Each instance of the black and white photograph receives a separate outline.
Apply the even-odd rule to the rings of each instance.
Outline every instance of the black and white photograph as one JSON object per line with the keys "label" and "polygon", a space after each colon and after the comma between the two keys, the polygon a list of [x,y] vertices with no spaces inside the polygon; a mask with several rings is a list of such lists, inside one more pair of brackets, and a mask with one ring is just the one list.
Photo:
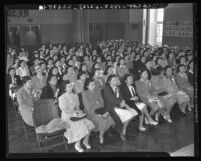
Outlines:
{"label": "black and white photograph", "polygon": [[133,154],[132,156],[145,156],[152,153],[159,157],[195,157],[198,153],[197,145],[198,137],[198,124],[196,66],[197,43],[194,39],[196,35],[194,19],[196,4],[192,3],[168,3],[164,4],[130,4],[126,5],[110,4],[83,4],[31,5],[27,7],[11,5],[5,5],[5,35],[6,53],[5,57],[6,65],[5,71],[7,135],[7,154],[50,154],[66,154],[77,154],[99,155],[113,153],[119,155],[126,153]]}

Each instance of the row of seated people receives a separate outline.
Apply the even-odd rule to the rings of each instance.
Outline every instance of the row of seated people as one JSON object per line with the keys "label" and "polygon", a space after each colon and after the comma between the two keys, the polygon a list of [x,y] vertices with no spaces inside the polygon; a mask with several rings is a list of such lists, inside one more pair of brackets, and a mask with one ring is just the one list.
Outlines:
{"label": "row of seated people", "polygon": [[[61,119],[70,123],[70,127],[65,134],[66,137],[69,143],[76,142],[75,147],[79,151],[83,151],[80,145],[80,140],[91,130],[99,132],[100,143],[103,143],[104,134],[112,125],[120,135],[122,140],[125,140],[126,130],[128,124],[135,116],[140,115],[139,120],[139,128],[142,132],[147,129],[143,126],[144,120],[146,124],[157,125],[158,117],[162,114],[165,120],[171,123],[170,111],[175,103],[178,102],[180,108],[184,113],[188,103],[188,109],[191,110],[190,100],[189,96],[193,95],[193,91],[189,88],[186,93],[178,88],[173,76],[171,67],[167,67],[165,77],[161,69],[158,75],[154,76],[152,80],[148,80],[148,73],[146,68],[141,71],[141,78],[133,84],[133,75],[129,74],[125,75],[124,79],[124,83],[121,83],[116,75],[109,75],[107,85],[103,89],[103,98],[101,93],[101,89],[95,85],[95,80],[92,78],[87,78],[84,84],[85,90],[81,93],[84,110],[80,110],[80,104],[79,97],[76,91],[74,83],[70,82],[69,80],[65,81],[65,92],[58,99],[58,104],[62,112]],[[28,80],[23,88],[19,89],[18,95],[19,109],[24,120],[28,124],[33,126],[32,117],[33,104],[29,105],[33,98],[28,99],[24,96],[27,85],[31,90],[32,82],[30,77],[24,77]],[[53,74],[48,80],[48,85],[44,88],[40,99],[55,98],[57,79]],[[83,113],[83,111],[87,114],[87,118],[76,122],[69,120],[75,114]],[[107,116],[96,115],[95,110],[104,107],[108,112]],[[89,135],[87,135],[84,140],[85,147],[90,147],[88,144],[88,139]],[[147,106],[152,109],[149,114]],[[155,114],[155,121],[151,118]],[[83,73],[83,77],[86,78],[86,73]],[[29,110],[26,106],[32,107]],[[164,93],[161,96],[160,93]]]}
{"label": "row of seated people", "polygon": [[[167,66],[162,63],[153,70],[149,68],[152,63],[148,57],[146,64],[134,66],[138,63],[140,64],[138,60],[132,60],[130,64],[133,68],[128,69],[129,65],[125,65],[125,60],[128,59],[120,55],[115,66],[115,62],[108,60],[105,64],[101,63],[101,56],[97,55],[98,62],[93,63],[90,71],[88,68],[87,63],[79,64],[79,61],[70,59],[67,64],[66,63],[62,64],[59,60],[55,60],[55,67],[52,63],[52,68],[44,68],[44,63],[40,64],[35,63],[35,71],[36,75],[31,78],[23,75],[18,74],[18,77],[15,73],[16,68],[14,67],[8,68],[10,81],[8,81],[10,88],[15,84],[24,84],[23,88],[20,89],[17,95],[19,105],[19,109],[23,119],[29,125],[33,126],[32,113],[33,106],[32,99],[29,94],[31,89],[34,89],[40,99],[52,98],[53,99],[57,98],[58,104],[62,112],[61,117],[64,120],[70,123],[70,128],[66,131],[65,136],[68,140],[69,143],[76,142],[75,147],[79,152],[83,151],[80,145],[80,139],[85,138],[83,142],[86,147],[90,148],[88,141],[91,129],[99,132],[100,143],[103,143],[103,135],[112,125],[120,135],[122,140],[126,140],[126,129],[129,123],[135,116],[139,115],[139,129],[144,132],[146,129],[143,125],[144,121],[148,124],[157,125],[158,117],[162,114],[164,119],[171,123],[170,113],[171,109],[177,101],[181,110],[184,114],[187,106],[190,111],[193,104],[193,87],[189,82],[189,78],[186,74],[186,66],[183,64],[178,64],[176,71],[174,66]],[[87,118],[75,122],[68,119],[77,112],[78,115],[83,112],[87,114]],[[108,113],[103,116],[98,115],[95,113],[95,109],[104,107]],[[191,59],[189,65],[191,71],[193,68],[193,63]],[[66,64],[66,72],[59,68],[64,65]],[[26,66],[26,61],[20,60],[22,65]],[[159,56],[157,60],[162,60]],[[140,66],[142,68],[136,70]],[[149,108],[150,112],[146,109]]]}

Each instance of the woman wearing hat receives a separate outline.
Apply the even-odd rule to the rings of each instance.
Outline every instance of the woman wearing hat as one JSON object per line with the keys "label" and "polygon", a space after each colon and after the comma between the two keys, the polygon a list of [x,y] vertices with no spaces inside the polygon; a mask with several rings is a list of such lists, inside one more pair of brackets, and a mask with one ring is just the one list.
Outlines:
{"label": "woman wearing hat", "polygon": [[16,75],[19,75],[21,78],[25,76],[30,76],[30,72],[26,63],[24,60],[20,60],[19,63],[19,67],[16,71]]}
{"label": "woman wearing hat", "polygon": [[35,71],[36,75],[32,78],[32,89],[35,90],[35,91],[38,95],[39,98],[42,92],[42,90],[46,85],[46,78],[43,74],[43,70],[40,65],[36,65],[38,66],[35,66]]}
{"label": "woman wearing hat", "polygon": [[17,99],[19,106],[19,111],[22,117],[22,118],[26,124],[30,126],[34,126],[33,121],[32,115],[33,111],[33,106],[34,108],[33,101],[33,96],[31,92],[31,90],[32,82],[31,77],[27,76],[23,77],[22,78],[23,86],[17,93]]}

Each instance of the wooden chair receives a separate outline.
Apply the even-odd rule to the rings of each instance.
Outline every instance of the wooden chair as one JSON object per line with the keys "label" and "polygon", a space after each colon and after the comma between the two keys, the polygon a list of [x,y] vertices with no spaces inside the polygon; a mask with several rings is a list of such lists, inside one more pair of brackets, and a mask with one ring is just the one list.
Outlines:
{"label": "wooden chair", "polygon": [[[34,102],[34,106],[33,117],[35,129],[41,125],[46,125],[52,120],[56,118],[59,118],[58,114],[58,110],[57,107],[56,107],[53,99],[45,99],[41,100]],[[64,137],[64,133],[66,130],[67,129],[63,129],[50,133],[38,133],[36,132],[37,139],[40,151],[46,150],[52,148],[63,145],[65,145],[65,146],[66,151],[68,151],[65,138]],[[59,138],[62,141],[58,141]],[[48,142],[49,143],[52,142],[49,146]],[[54,141],[56,142],[53,142]]]}

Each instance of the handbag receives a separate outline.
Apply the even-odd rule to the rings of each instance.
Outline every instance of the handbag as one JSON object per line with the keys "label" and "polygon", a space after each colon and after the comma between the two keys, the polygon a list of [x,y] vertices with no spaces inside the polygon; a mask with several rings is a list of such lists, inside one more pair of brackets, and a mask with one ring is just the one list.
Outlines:
{"label": "handbag", "polygon": [[166,92],[162,92],[157,95],[159,96],[164,96],[169,94]]}
{"label": "handbag", "polygon": [[85,114],[83,114],[79,116],[74,116],[69,119],[72,121],[78,121],[83,119],[87,117],[87,115]]}
{"label": "handbag", "polygon": [[109,117],[109,113],[104,109],[106,108],[99,108],[97,109],[93,112],[96,112],[94,113],[104,118],[105,119],[107,119]]}

